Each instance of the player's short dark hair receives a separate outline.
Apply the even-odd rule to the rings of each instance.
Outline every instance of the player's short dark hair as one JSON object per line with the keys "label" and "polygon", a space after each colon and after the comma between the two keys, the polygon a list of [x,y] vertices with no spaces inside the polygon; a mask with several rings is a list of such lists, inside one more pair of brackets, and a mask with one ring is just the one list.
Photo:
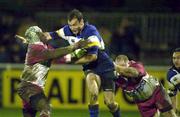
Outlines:
{"label": "player's short dark hair", "polygon": [[75,9],[71,10],[73,11],[70,11],[67,17],[70,22],[73,18],[77,18],[79,22],[80,21],[83,19],[83,15],[79,10]]}
{"label": "player's short dark hair", "polygon": [[180,48],[177,48],[173,51],[176,52],[180,52]]}

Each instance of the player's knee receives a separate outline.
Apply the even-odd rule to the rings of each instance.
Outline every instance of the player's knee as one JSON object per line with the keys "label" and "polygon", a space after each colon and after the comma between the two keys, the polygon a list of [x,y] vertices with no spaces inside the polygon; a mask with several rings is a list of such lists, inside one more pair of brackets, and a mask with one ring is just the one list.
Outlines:
{"label": "player's knee", "polygon": [[90,96],[95,97],[97,97],[99,92],[99,89],[94,87],[93,87],[89,88],[89,90]]}
{"label": "player's knee", "polygon": [[93,73],[89,73],[90,76],[89,77],[88,76],[86,80],[89,92],[91,95],[98,95],[99,91],[99,88],[97,83],[94,77],[95,77]]}
{"label": "player's knee", "polygon": [[94,94],[96,95],[90,95],[90,104],[96,104],[98,100],[98,95]]}
{"label": "player's knee", "polygon": [[109,110],[113,112],[117,110],[119,107],[118,108],[118,103],[114,102],[109,103],[105,102],[105,103],[109,109]]}
{"label": "player's knee", "polygon": [[41,112],[46,113],[44,112],[49,113],[50,113],[51,107],[50,109],[50,105],[47,99],[43,93],[41,93],[36,95],[35,95],[30,98],[30,103],[32,107]]}
{"label": "player's knee", "polygon": [[41,111],[40,113],[40,117],[50,117],[50,112],[46,111]]}
{"label": "player's knee", "polygon": [[89,73],[87,76],[86,80],[88,81],[86,82],[91,82],[95,80],[96,76],[94,73]]}
{"label": "player's knee", "polygon": [[40,102],[42,104],[39,104],[40,108],[39,106],[40,113],[40,117],[50,117],[51,108],[48,102],[44,101]]}
{"label": "player's knee", "polygon": [[113,104],[114,102],[113,98],[111,97],[106,96],[104,99],[104,103],[107,105]]}

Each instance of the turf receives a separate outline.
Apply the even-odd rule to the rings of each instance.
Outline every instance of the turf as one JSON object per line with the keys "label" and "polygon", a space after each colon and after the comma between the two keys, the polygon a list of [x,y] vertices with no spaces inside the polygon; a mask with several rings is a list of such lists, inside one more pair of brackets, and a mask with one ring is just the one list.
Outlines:
{"label": "turf", "polygon": [[[87,110],[64,110],[60,109],[62,110],[53,109],[52,112],[51,117],[89,117],[88,112]],[[14,109],[0,108],[0,117],[22,117],[21,109]],[[140,117],[139,112],[130,112],[132,111],[124,112],[123,110],[122,115],[122,117]],[[112,115],[106,110],[101,111],[103,110],[100,111],[100,116],[98,117],[112,117]],[[38,115],[37,117],[39,117]]]}

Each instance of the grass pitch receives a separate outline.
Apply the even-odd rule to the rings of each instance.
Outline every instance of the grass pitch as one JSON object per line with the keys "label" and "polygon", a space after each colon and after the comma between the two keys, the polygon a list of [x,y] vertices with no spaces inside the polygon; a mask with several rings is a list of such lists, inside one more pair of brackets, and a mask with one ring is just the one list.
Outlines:
{"label": "grass pitch", "polygon": [[[52,112],[51,117],[89,117],[88,110],[67,110],[63,109],[65,110],[59,109],[53,109]],[[0,117],[22,117],[21,109],[14,109],[4,108],[0,108]],[[139,112],[129,111],[127,112],[123,111],[122,113],[122,117],[140,117],[140,116]],[[112,117],[112,115],[106,110],[100,110],[100,112],[99,117]],[[39,117],[39,115],[36,116]]]}

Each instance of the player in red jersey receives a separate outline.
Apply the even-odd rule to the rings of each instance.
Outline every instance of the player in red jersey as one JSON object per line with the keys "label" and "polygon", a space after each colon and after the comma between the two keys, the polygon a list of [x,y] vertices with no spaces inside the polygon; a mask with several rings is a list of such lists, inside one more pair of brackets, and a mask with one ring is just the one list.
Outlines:
{"label": "player in red jersey", "polygon": [[25,38],[18,35],[15,37],[24,40],[28,45],[27,54],[26,52],[25,66],[21,76],[21,82],[18,86],[18,93],[19,95],[23,101],[23,116],[26,117],[35,117],[38,110],[40,113],[40,117],[50,117],[50,109],[49,102],[48,102],[43,90],[48,73],[51,64],[51,60],[65,55],[72,52],[77,49],[87,46],[90,42],[85,41],[81,41],[81,40],[73,45],[68,46],[55,49],[54,49],[48,45],[40,41],[40,37],[39,37],[38,33],[43,31],[37,26],[32,26],[26,30],[25,37]]}
{"label": "player in red jersey", "polygon": [[157,111],[160,111],[164,117],[176,117],[175,113],[172,108],[172,104],[170,99],[164,88],[160,82],[155,78],[154,77],[149,75],[145,70],[144,66],[141,63],[133,61],[129,61],[128,57],[124,55],[120,55],[116,57],[115,64],[115,68],[117,72],[118,77],[119,77],[116,82],[117,85],[123,89],[126,94],[133,98],[133,99],[137,105],[142,117],[153,117],[156,115]]}

